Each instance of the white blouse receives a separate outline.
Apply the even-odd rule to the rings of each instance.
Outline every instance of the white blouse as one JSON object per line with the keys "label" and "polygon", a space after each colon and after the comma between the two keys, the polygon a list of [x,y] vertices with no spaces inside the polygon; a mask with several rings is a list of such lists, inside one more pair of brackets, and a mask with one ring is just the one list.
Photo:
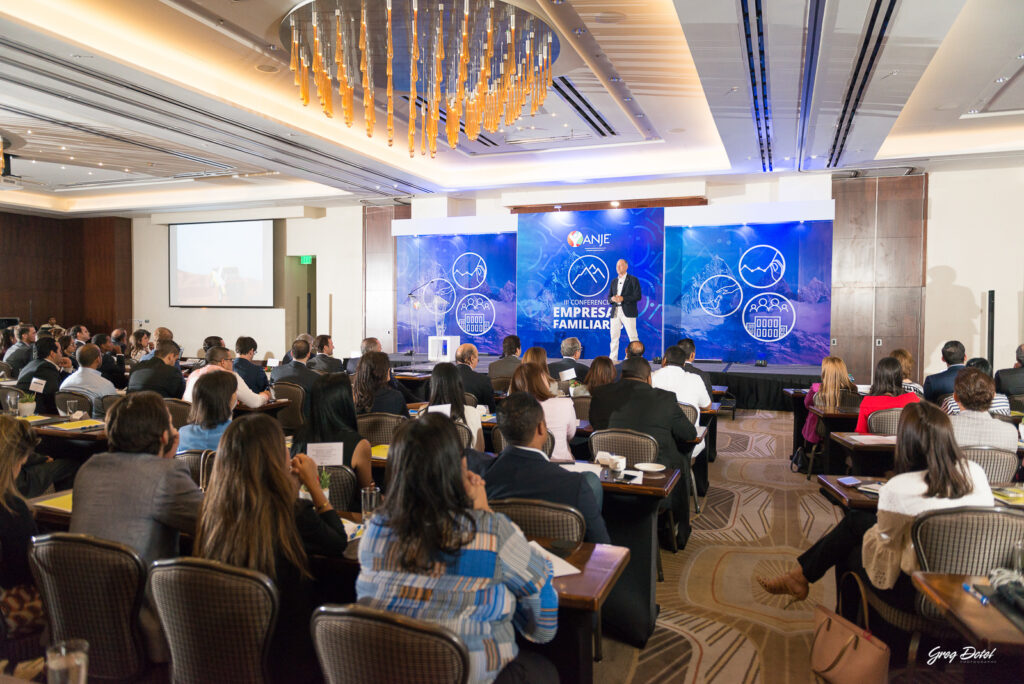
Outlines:
{"label": "white blouse", "polygon": [[567,442],[576,434],[577,420],[574,405],[572,399],[567,397],[554,397],[541,402],[548,430],[554,435],[555,440],[551,460],[572,461],[572,456]]}

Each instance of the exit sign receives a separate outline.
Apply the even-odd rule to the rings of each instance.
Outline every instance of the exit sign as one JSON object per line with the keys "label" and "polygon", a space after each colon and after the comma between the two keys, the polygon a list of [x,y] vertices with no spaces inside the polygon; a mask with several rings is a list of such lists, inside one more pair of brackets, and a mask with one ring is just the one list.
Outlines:
{"label": "exit sign", "polygon": [[304,255],[300,257],[300,265],[311,265],[313,258],[311,255]]}

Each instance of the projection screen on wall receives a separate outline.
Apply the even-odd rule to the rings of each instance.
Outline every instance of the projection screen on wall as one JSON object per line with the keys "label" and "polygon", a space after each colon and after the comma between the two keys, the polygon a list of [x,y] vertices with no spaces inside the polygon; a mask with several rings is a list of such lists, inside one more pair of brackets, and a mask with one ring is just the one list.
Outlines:
{"label": "projection screen on wall", "polygon": [[170,224],[169,229],[169,305],[183,307],[273,307],[273,222],[269,220],[182,224]]}

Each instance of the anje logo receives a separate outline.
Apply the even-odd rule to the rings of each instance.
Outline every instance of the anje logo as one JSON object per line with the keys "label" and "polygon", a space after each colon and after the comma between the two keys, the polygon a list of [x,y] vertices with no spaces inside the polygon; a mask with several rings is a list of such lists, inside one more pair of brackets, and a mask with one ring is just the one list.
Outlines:
{"label": "anje logo", "polygon": [[571,232],[567,237],[567,241],[570,246],[575,247],[586,245],[601,247],[606,246],[611,243],[611,234],[584,234],[580,231],[576,230]]}
{"label": "anje logo", "polygon": [[572,231],[567,238],[568,244],[573,247],[578,247],[581,243],[583,239],[583,234],[579,231]]}

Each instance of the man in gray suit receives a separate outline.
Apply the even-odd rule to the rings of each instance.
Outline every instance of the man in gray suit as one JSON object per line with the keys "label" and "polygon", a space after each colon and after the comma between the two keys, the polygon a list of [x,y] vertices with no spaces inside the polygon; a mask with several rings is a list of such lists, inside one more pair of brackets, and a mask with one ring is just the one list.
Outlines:
{"label": "man in gray suit", "polygon": [[337,359],[333,357],[334,346],[332,338],[328,335],[319,335],[314,339],[313,348],[315,354],[308,362],[308,368],[328,373],[344,372],[344,367],[341,359]]}
{"label": "man in gray suit", "polygon": [[271,385],[281,382],[288,382],[302,387],[305,391],[305,398],[303,404],[303,413],[307,420],[310,414],[309,402],[313,384],[320,375],[314,371],[309,369],[306,364],[311,354],[310,344],[304,340],[298,339],[293,342],[290,352],[291,361],[278,366],[271,372]]}
{"label": "man in gray suit", "polygon": [[36,340],[36,329],[31,325],[21,325],[16,330],[17,342],[8,349],[3,357],[3,361],[11,366],[12,370],[12,378],[16,379],[21,371],[32,359],[32,346]]}
{"label": "man in gray suit", "polygon": [[957,374],[954,386],[954,399],[962,410],[957,414],[951,415],[950,419],[956,440],[961,447],[988,446],[1016,454],[1018,437],[1017,428],[1011,423],[1005,422],[994,417],[988,412],[995,393],[995,384],[992,378],[978,368],[966,367]]}
{"label": "man in gray suit", "polygon": [[521,341],[519,337],[515,335],[509,335],[504,338],[502,342],[502,354],[499,359],[490,363],[487,370],[488,377],[493,381],[496,379],[511,379],[512,375],[521,363]]}
{"label": "man in gray suit", "polygon": [[[74,503],[70,526],[71,533],[81,533],[125,544],[138,552],[147,567],[155,560],[177,557],[180,532],[195,533],[196,521],[203,495],[191,477],[185,462],[173,459],[178,445],[178,437],[163,399],[154,392],[144,391],[127,395],[110,409],[105,417],[110,452],[94,455],[80,468],[74,482]],[[145,606],[140,617],[150,656],[158,662],[167,661],[167,651],[155,613],[150,606]]]}

